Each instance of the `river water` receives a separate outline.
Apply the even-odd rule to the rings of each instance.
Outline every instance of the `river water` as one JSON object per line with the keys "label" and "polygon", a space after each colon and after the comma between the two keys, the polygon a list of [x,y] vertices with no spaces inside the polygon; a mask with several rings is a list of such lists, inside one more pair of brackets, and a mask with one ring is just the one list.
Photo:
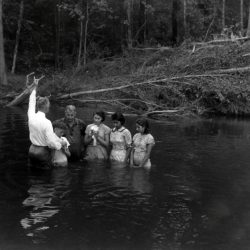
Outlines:
{"label": "river water", "polygon": [[[89,249],[191,249],[250,249],[250,140],[247,135],[250,131],[250,120],[214,119],[177,123],[151,121],[151,130],[156,140],[151,159],[153,166],[151,170],[123,168],[100,163],[88,164],[82,161],[70,164],[68,168],[59,168],[48,171],[35,172],[30,170],[27,163],[27,153],[30,144],[27,123],[26,108],[0,109],[0,249],[16,250],[43,249],[49,250],[70,249],[74,250]],[[92,110],[79,108],[78,116],[90,124],[92,116]],[[63,115],[63,108],[55,107],[49,115],[50,120],[57,119]],[[126,125],[134,135],[135,117],[127,117]],[[109,116],[106,121],[107,126],[111,124]]]}

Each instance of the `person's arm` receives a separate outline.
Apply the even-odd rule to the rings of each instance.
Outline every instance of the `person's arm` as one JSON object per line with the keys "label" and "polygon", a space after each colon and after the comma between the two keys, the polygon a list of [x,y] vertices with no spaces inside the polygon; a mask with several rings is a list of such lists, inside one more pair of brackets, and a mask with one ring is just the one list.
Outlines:
{"label": "person's arm", "polygon": [[126,163],[130,157],[130,156],[132,149],[131,145],[132,143],[132,137],[130,132],[128,132],[130,131],[126,129],[124,135],[125,145],[126,143],[126,150],[127,148],[126,152],[125,161]]}
{"label": "person's arm", "polygon": [[48,147],[53,149],[60,150],[62,146],[67,145],[64,141],[59,139],[56,135],[55,133],[54,135],[53,128],[51,122],[48,122],[46,125],[45,131],[45,135],[47,144]]}
{"label": "person's arm", "polygon": [[88,125],[85,131],[84,141],[84,145],[87,146],[91,143],[93,139],[92,138],[92,134],[90,130],[90,125]]}
{"label": "person's arm", "polygon": [[132,147],[130,146],[129,146],[126,151],[126,153],[125,162],[129,162],[127,161],[131,162],[130,158],[131,158]]}
{"label": "person's arm", "polygon": [[80,121],[80,130],[81,136],[85,137],[86,125],[81,119]]}
{"label": "person's arm", "polygon": [[150,157],[151,152],[154,145],[154,143],[149,143],[151,144],[147,144],[146,153],[139,166],[139,167],[143,167],[147,161]]}
{"label": "person's arm", "polygon": [[84,143],[86,146],[90,144],[92,141],[93,140],[91,135],[90,135],[86,133],[84,139]]}
{"label": "person's arm", "polygon": [[104,136],[104,138],[100,137],[97,131],[96,134],[94,131],[94,135],[99,143],[103,146],[107,148],[109,147],[110,133],[109,131],[109,133],[105,133]]}
{"label": "person's arm", "polygon": [[36,104],[36,86],[32,91],[29,98],[28,114],[28,115],[29,120],[31,116],[35,114]]}
{"label": "person's arm", "polygon": [[71,154],[69,150],[69,148],[65,147],[63,147],[63,151],[68,158],[69,156],[70,158]]}
{"label": "person's arm", "polygon": [[134,149],[132,145],[130,152],[130,163],[129,163],[132,168],[134,165]]}

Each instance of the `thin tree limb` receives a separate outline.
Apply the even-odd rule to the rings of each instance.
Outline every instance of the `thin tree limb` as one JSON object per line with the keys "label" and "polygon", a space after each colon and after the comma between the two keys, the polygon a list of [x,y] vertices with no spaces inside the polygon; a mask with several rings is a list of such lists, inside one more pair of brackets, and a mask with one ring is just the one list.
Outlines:
{"label": "thin tree limb", "polygon": [[83,100],[72,98],[72,100],[78,101],[82,103],[95,102],[101,102],[110,104],[110,103],[118,101],[121,102],[125,101],[138,102],[145,103],[146,105],[150,105],[158,107],[160,107],[160,106],[154,103],[148,102],[138,99],[129,98],[115,99],[110,100],[94,99],[87,99]]}
{"label": "thin tree limb", "polygon": [[121,90],[130,87],[134,87],[146,84],[161,82],[164,82],[179,79],[195,78],[210,77],[221,77],[224,75],[220,74],[204,74],[202,75],[189,75],[179,76],[167,78],[160,79],[156,80],[152,80],[152,79],[147,81],[130,84],[128,84],[121,86],[108,88],[93,90],[82,91],[66,94],[63,95],[58,97],[58,99],[72,98],[73,97],[86,94],[91,94],[107,92],[112,91]]}
{"label": "thin tree limb", "polygon": [[250,66],[246,66],[248,67],[238,67],[226,69],[222,69],[211,71],[213,73],[235,73],[242,72],[240,73],[246,72],[250,72]]}
{"label": "thin tree limb", "polygon": [[142,115],[146,116],[149,116],[157,114],[172,114],[177,113],[183,111],[183,108],[179,109],[175,109],[165,110],[159,110],[147,112]]}

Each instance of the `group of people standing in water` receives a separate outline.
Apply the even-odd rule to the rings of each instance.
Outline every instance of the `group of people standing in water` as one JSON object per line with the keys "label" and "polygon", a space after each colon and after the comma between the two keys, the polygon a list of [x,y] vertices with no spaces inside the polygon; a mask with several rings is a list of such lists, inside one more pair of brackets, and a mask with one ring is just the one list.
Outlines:
{"label": "group of people standing in water", "polygon": [[151,168],[150,155],[155,142],[153,136],[150,134],[148,121],[144,118],[140,118],[136,120],[136,129],[137,133],[132,137],[130,131],[124,126],[125,122],[125,118],[123,114],[119,112],[115,112],[111,116],[113,124],[112,130],[104,123],[106,114],[102,111],[95,112],[93,116],[93,123],[86,126],[84,122],[80,119],[76,118],[76,109],[74,105],[68,105],[65,110],[65,117],[51,123],[46,117],[50,107],[50,103],[48,97],[36,97],[36,87],[32,90],[29,101],[28,116],[28,121],[31,144],[29,151],[29,158],[32,165],[40,166],[50,168],[53,166],[66,166],[69,160],[85,159],[89,161],[100,160],[109,160],[133,167],[140,167]]}

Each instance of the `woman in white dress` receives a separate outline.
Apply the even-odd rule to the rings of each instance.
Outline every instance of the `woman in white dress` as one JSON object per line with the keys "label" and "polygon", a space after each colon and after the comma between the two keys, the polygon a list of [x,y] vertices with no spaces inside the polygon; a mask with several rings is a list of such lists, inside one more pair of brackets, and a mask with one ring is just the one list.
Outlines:
{"label": "woman in white dress", "polygon": [[122,113],[117,112],[113,114],[112,114],[111,118],[113,122],[114,127],[111,132],[110,135],[110,143],[112,148],[111,151],[110,156],[110,160],[119,162],[123,162],[125,163],[128,161],[131,148],[132,139],[130,131],[126,128],[124,127],[125,119]]}
{"label": "woman in white dress", "polygon": [[150,168],[151,166],[150,155],[153,147],[155,143],[154,137],[149,133],[149,124],[147,120],[143,118],[136,120],[136,129],[137,133],[133,136],[132,148],[133,147],[131,154],[130,161],[130,166],[133,167],[141,167]]}
{"label": "woman in white dress", "polygon": [[85,159],[88,160],[97,160],[95,159],[103,160],[107,160],[108,158],[108,148],[109,144],[110,128],[103,123],[105,119],[105,114],[103,111],[99,111],[94,113],[93,119],[93,123],[88,125],[85,132],[85,136],[86,154]]}

